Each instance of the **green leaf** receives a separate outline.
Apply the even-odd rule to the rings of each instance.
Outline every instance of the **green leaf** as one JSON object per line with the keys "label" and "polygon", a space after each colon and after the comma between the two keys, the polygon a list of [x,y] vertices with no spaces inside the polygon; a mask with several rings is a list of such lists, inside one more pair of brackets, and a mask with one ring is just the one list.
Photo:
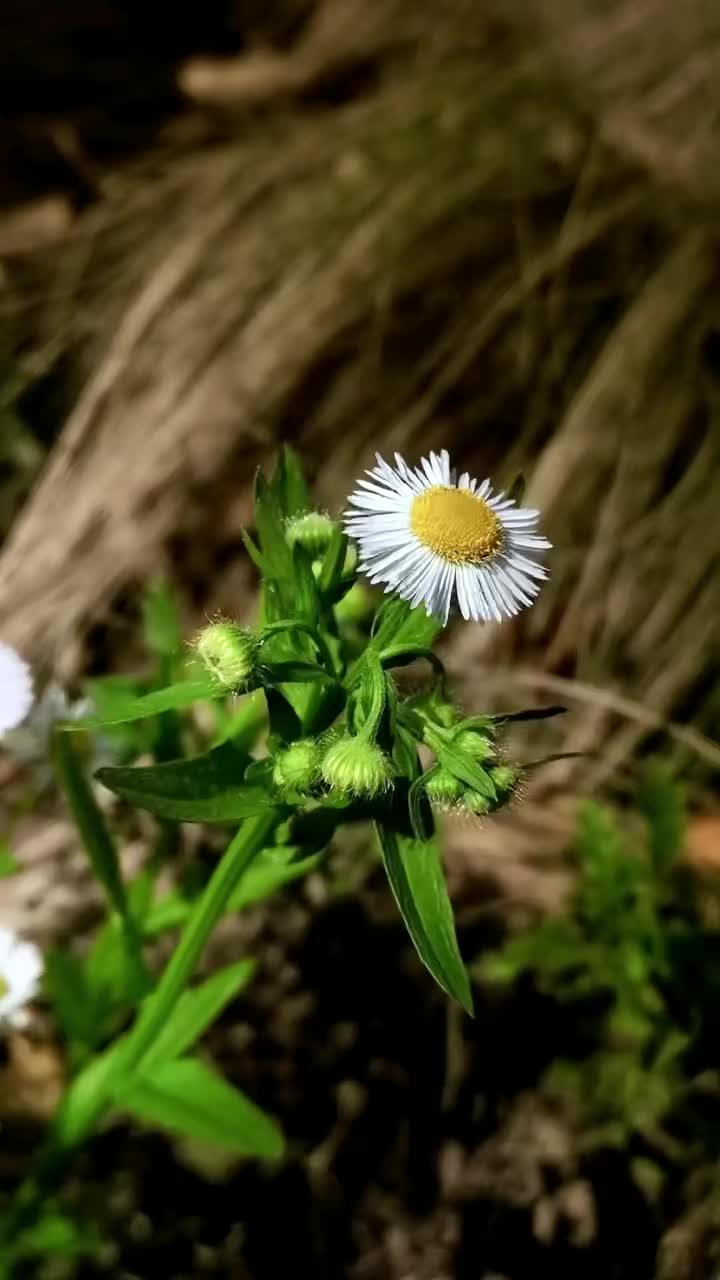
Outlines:
{"label": "green leaf", "polygon": [[225,822],[238,820],[268,812],[277,807],[277,803],[265,788],[244,785],[242,780],[249,758],[230,740],[200,756],[147,767],[107,767],[98,771],[97,778],[109,789],[129,802],[162,818],[171,818],[188,822]]}
{"label": "green leaf", "polygon": [[384,826],[377,826],[386,872],[399,909],[419,956],[444,991],[453,998],[469,1013],[473,1011],[472,997],[468,976],[458,949],[452,909],[448,896],[438,847],[434,841],[422,842],[403,838]]}
{"label": "green leaf", "polygon": [[185,991],[178,1001],[155,1041],[143,1060],[142,1073],[145,1077],[155,1064],[177,1058],[186,1050],[192,1047],[227,1005],[248,982],[254,971],[255,963],[250,959],[244,959],[215,973],[196,987]]}
{"label": "green leaf", "polygon": [[277,495],[284,515],[288,519],[308,510],[310,506],[310,496],[299,457],[295,451],[288,446],[284,446],[279,458],[273,482],[273,488]]}
{"label": "green leaf", "polygon": [[63,790],[92,867],[114,909],[123,917],[128,917],[126,897],[115,846],[104,819],[76,755],[71,735],[58,727],[53,733],[51,751],[57,778]]}
{"label": "green leaf", "polygon": [[405,666],[422,659],[428,662],[433,668],[437,675],[444,679],[446,675],[444,665],[431,649],[417,646],[412,647],[392,645],[380,652],[380,659],[384,667],[398,667]]}
{"label": "green leaf", "polygon": [[158,579],[147,588],[142,604],[144,641],[148,650],[155,655],[166,658],[174,657],[182,649],[182,635],[177,605],[170,589],[166,583]]}
{"label": "green leaf", "polygon": [[4,843],[0,843],[0,879],[13,875],[19,871],[20,867],[9,846]]}
{"label": "green leaf", "polygon": [[372,648],[381,652],[386,649],[393,648],[411,649],[416,648],[427,649],[442,629],[442,624],[438,619],[427,615],[423,607],[412,609],[409,603],[396,597],[390,597],[377,612],[371,643]]}
{"label": "green leaf", "polygon": [[255,524],[268,578],[283,580],[291,585],[293,576],[293,558],[292,551],[286,539],[283,519],[274,496],[263,473],[258,471],[255,483]]}
{"label": "green leaf", "polygon": [[268,664],[264,664],[268,680],[274,683],[306,683],[321,680],[332,680],[323,667],[311,662],[297,660],[295,661],[282,661]]}
{"label": "green leaf", "polygon": [[[229,898],[225,910],[225,914],[241,910],[266,898],[315,869],[322,860],[323,854],[319,852],[298,860],[278,862],[275,857],[279,852],[296,855],[298,849],[294,846],[279,850],[274,848],[267,851],[268,859],[264,860],[262,854],[256,863],[250,866]],[[146,916],[143,925],[145,936],[151,937],[185,923],[193,907],[193,901],[174,890],[151,907]]]}
{"label": "green leaf", "polygon": [[247,531],[243,530],[241,536],[246,549],[251,559],[260,573],[264,575],[266,571],[266,566],[264,558],[259,549]]}
{"label": "green leaf", "polygon": [[439,762],[456,778],[492,801],[497,800],[497,791],[491,777],[486,770],[452,742],[448,741],[438,745],[437,754]]}
{"label": "green leaf", "polygon": [[67,724],[68,730],[100,728],[145,719],[175,709],[185,709],[197,702],[217,700],[228,695],[228,690],[211,677],[196,680],[179,682],[140,696],[123,696],[120,691],[112,696],[112,706],[105,709],[105,713]]}
{"label": "green leaf", "polygon": [[116,1102],[147,1123],[199,1140],[248,1155],[276,1158],[282,1154],[283,1142],[281,1134],[269,1117],[245,1096],[196,1059],[182,1059],[157,1063],[150,1070],[119,1084],[116,1093]]}
{"label": "green leaf", "polygon": [[237,911],[265,899],[294,881],[306,875],[318,866],[323,853],[317,853],[301,859],[289,862],[275,862],[259,860],[247,870],[228,901],[228,911]]}
{"label": "green leaf", "polygon": [[310,555],[304,547],[298,544],[293,547],[292,555],[294,588],[294,604],[296,617],[311,624],[316,623],[319,613],[319,604],[318,587],[312,569],[312,560]]}
{"label": "green leaf", "polygon": [[56,1017],[68,1042],[93,1047],[97,1042],[97,1008],[93,993],[89,988],[83,964],[76,956],[67,951],[51,950],[46,954],[44,984]]}
{"label": "green leaf", "polygon": [[101,1241],[98,1231],[92,1224],[80,1223],[59,1212],[46,1211],[34,1225],[25,1229],[9,1247],[10,1258],[5,1257],[2,1262],[14,1262],[39,1256],[45,1258],[51,1256],[76,1257],[82,1255],[93,1255],[98,1251]]}
{"label": "green leaf", "polygon": [[332,532],[329,544],[324,556],[318,581],[318,587],[322,593],[330,591],[339,583],[343,573],[348,543],[347,535],[341,530],[340,526],[336,526]]}
{"label": "green leaf", "polygon": [[649,850],[652,863],[658,871],[665,871],[681,854],[684,842],[686,814],[683,790],[667,768],[657,765],[649,769],[638,792],[638,805],[648,825]]}

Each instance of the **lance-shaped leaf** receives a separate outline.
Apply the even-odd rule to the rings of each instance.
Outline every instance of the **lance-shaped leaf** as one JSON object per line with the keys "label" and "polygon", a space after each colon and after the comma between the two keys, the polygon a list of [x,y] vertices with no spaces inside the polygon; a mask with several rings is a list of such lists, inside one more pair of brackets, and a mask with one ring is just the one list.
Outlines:
{"label": "lance-shaped leaf", "polygon": [[228,695],[229,690],[209,676],[196,680],[179,682],[140,696],[134,696],[119,689],[105,699],[103,714],[68,723],[67,730],[92,729],[138,721],[172,710],[185,709],[200,701],[216,700]]}
{"label": "lance-shaped leaf", "polygon": [[434,841],[423,842],[402,837],[389,828],[379,824],[378,830],[386,872],[399,909],[420,958],[445,992],[457,1001],[467,1012],[472,1013],[472,996],[468,976],[458,949],[452,909],[447,892],[438,846]]}
{"label": "lance-shaped leaf", "polygon": [[173,1009],[155,1041],[143,1059],[142,1071],[144,1076],[156,1063],[176,1059],[194,1044],[230,1002],[248,982],[255,968],[254,960],[244,959],[213,974],[199,985],[184,992]]}
{"label": "lance-shaped leaf", "polygon": [[190,822],[231,822],[258,815],[280,807],[266,788],[243,784],[243,777],[249,759],[231,740],[200,756],[147,767],[107,767],[98,771],[97,778],[110,790],[137,807],[147,810],[158,817]]}
{"label": "lance-shaped leaf", "polygon": [[190,1058],[159,1062],[147,1070],[117,1082],[115,1101],[145,1122],[189,1137],[248,1155],[276,1158],[282,1154],[283,1140],[278,1128],[263,1111],[199,1060]]}

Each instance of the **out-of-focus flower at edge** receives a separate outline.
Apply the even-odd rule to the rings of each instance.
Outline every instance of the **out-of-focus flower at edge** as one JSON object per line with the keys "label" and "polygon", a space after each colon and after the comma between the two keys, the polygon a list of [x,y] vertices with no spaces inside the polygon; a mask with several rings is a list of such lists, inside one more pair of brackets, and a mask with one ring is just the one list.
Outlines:
{"label": "out-of-focus flower at edge", "polygon": [[0,926],[0,1024],[19,1029],[28,1023],[27,1005],[37,994],[43,969],[42,953],[34,944],[21,939],[11,930]]}
{"label": "out-of-focus flower at edge", "polygon": [[548,571],[538,561],[551,544],[537,529],[539,512],[518,507],[513,499],[493,492],[489,479],[479,483],[464,472],[457,481],[446,450],[422,459],[419,466],[411,469],[396,452],[394,469],[377,454],[377,466],[367,472],[370,480],[360,480],[349,500],[351,509],[345,514],[345,529],[359,544],[362,559],[360,567],[374,584],[380,582],[414,606],[424,604],[426,611],[446,623],[452,606],[456,604],[465,620],[499,621],[532,604]]}
{"label": "out-of-focus flower at edge", "polygon": [[15,728],[24,721],[30,710],[33,700],[33,684],[31,671],[28,665],[13,648],[0,640],[0,736]]}
{"label": "out-of-focus flower at edge", "polygon": [[93,713],[91,700],[84,698],[72,701],[65,690],[56,684],[50,684],[37,699],[21,725],[7,733],[2,745],[21,762],[31,764],[47,759],[50,751],[50,740],[53,726],[60,721],[79,720]]}

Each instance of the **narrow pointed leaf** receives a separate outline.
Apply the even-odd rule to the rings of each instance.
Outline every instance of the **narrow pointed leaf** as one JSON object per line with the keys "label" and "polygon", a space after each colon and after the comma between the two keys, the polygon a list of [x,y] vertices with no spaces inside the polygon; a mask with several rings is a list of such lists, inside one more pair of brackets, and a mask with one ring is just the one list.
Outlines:
{"label": "narrow pointed leaf", "polygon": [[78,759],[72,736],[63,729],[55,729],[52,740],[52,753],[56,774],[65,794],[75,822],[94,872],[102,886],[113,908],[125,919],[128,915],[125,891],[115,846],[104,818]]}
{"label": "narrow pointed leaf", "polygon": [[299,457],[291,447],[285,445],[281,454],[274,479],[274,486],[286,518],[291,518],[310,509],[310,496]]}
{"label": "narrow pointed leaf", "polygon": [[199,1060],[190,1058],[160,1063],[120,1084],[115,1095],[116,1102],[147,1123],[199,1140],[248,1155],[276,1158],[282,1154],[283,1142],[280,1132],[267,1115],[243,1094],[217,1075]]}
{"label": "narrow pointed leaf", "polygon": [[180,998],[152,1046],[144,1058],[142,1069],[143,1075],[157,1063],[173,1060],[192,1047],[222,1011],[247,983],[252,975],[256,964],[250,959],[245,959],[215,973],[196,987],[186,990]]}
{"label": "narrow pointed leaf", "polygon": [[452,742],[448,741],[439,747],[437,753],[439,762],[455,777],[484,796],[493,801],[497,799],[497,791],[491,777],[486,770]]}
{"label": "narrow pointed leaf", "polygon": [[323,559],[318,585],[321,591],[325,592],[335,587],[341,578],[346,556],[348,541],[347,535],[341,530],[340,526],[336,526],[333,530],[330,541]]}
{"label": "narrow pointed leaf", "polygon": [[187,708],[200,701],[216,700],[228,696],[228,690],[209,676],[196,680],[179,682],[140,696],[125,695],[120,691],[113,694],[112,701],[107,702],[104,714],[68,723],[67,730],[92,729],[142,720],[171,710]]}
{"label": "narrow pointed leaf", "polygon": [[160,817],[192,822],[198,821],[221,822],[234,821],[268,812],[278,804],[265,788],[245,785],[242,780],[249,758],[231,740],[200,756],[148,767],[107,767],[98,771],[97,778],[109,789],[129,802]]}
{"label": "narrow pointed leaf", "polygon": [[385,826],[379,826],[378,830],[386,872],[399,909],[420,958],[445,992],[457,1001],[467,1012],[472,1013],[472,996],[468,976],[458,949],[452,909],[447,892],[439,851],[435,841],[424,842],[403,838]]}

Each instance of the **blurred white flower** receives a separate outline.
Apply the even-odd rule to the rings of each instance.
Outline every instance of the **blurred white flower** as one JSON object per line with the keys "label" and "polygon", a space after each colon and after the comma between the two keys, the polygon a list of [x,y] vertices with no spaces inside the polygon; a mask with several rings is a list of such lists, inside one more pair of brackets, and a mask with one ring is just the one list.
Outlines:
{"label": "blurred white flower", "polygon": [[447,623],[450,607],[456,604],[464,619],[500,621],[532,604],[548,572],[539,561],[551,544],[537,530],[539,511],[517,507],[515,500],[493,492],[489,479],[480,484],[464,472],[457,480],[446,450],[422,459],[420,465],[411,469],[397,452],[393,469],[377,454],[377,466],[368,472],[369,480],[360,480],[349,500],[352,509],[345,516],[346,531],[359,543],[362,559],[360,567],[374,583],[381,582],[415,607],[423,603],[427,612]]}
{"label": "blurred white flower", "polygon": [[33,686],[31,670],[26,662],[8,645],[0,640],[0,735],[18,726],[27,717],[33,702]]}
{"label": "blurred white flower", "polygon": [[54,725],[61,721],[78,720],[93,714],[92,702],[87,698],[71,701],[66,691],[57,684],[49,684],[37,699],[21,726],[8,733],[3,745],[22,763],[33,764],[45,761],[49,758],[51,736]]}
{"label": "blurred white flower", "polygon": [[21,939],[12,931],[0,926],[0,1023],[17,1028],[24,1026],[28,1019],[26,1006],[37,994],[43,969],[42,952],[33,944]]}

